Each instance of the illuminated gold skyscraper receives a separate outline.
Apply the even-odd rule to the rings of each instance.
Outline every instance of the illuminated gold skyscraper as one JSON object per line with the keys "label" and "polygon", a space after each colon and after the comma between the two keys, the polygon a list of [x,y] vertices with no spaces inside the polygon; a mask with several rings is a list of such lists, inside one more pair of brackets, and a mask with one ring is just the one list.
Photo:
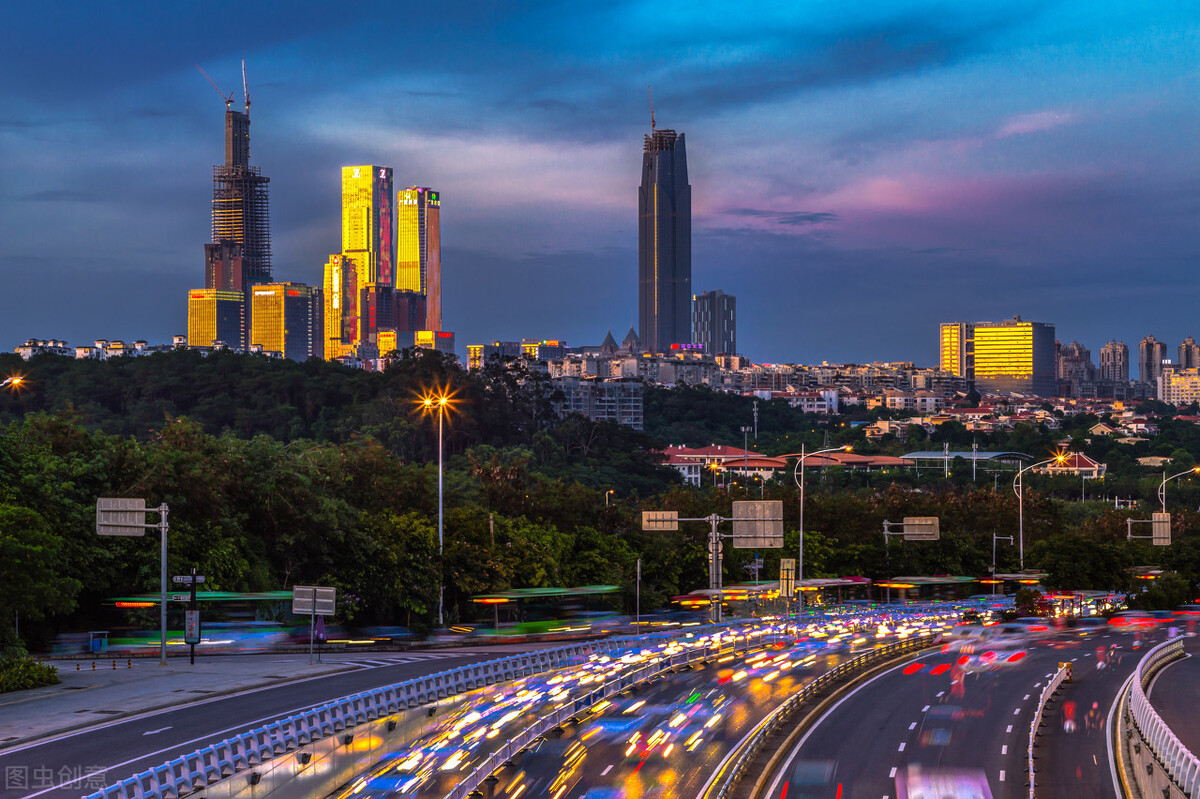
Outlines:
{"label": "illuminated gold skyscraper", "polygon": [[311,286],[295,283],[256,284],[250,291],[251,314],[250,345],[260,345],[266,352],[279,352],[286,358],[301,361],[306,360],[314,354],[312,317],[315,292]]}
{"label": "illuminated gold skyscraper", "polygon": [[958,323],[943,323],[940,328],[940,351],[939,368],[957,377],[969,379],[973,379],[974,369],[974,355],[973,326],[968,323],[956,322]]}
{"label": "illuminated gold skyscraper", "polygon": [[397,231],[398,235],[396,288],[426,295],[426,313],[425,328],[434,331],[442,330],[440,262],[440,194],[426,187],[412,186],[399,192],[397,196]]}
{"label": "illuminated gold skyscraper", "polygon": [[942,369],[971,381],[979,391],[990,390],[1005,393],[1020,393],[1048,397],[1056,395],[1055,330],[1053,325],[1037,322],[1027,322],[1017,316],[999,323],[947,323],[940,326],[940,365]]}
{"label": "illuminated gold skyscraper", "polygon": [[324,306],[324,339],[323,343],[324,359],[331,360],[352,353],[359,341],[357,272],[353,261],[340,254],[331,254],[324,268],[323,296]]}
{"label": "illuminated gold skyscraper", "polygon": [[395,285],[395,216],[393,206],[393,180],[391,167],[363,165],[342,167],[342,254],[352,259],[357,270],[356,276],[359,287],[375,285],[391,288]]}
{"label": "illuminated gold skyscraper", "polygon": [[188,292],[188,347],[210,347],[217,341],[232,349],[244,350],[243,332],[245,328],[245,296],[242,292],[207,289],[195,289]]}

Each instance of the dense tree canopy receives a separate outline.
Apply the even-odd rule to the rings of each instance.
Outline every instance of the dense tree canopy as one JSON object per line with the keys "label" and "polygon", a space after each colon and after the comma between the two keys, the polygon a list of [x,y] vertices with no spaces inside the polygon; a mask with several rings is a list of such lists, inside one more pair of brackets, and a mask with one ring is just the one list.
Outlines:
{"label": "dense tree canopy", "polygon": [[[170,505],[170,569],[177,574],[197,565],[213,590],[278,590],[304,583],[339,587],[342,621],[430,627],[437,608],[437,422],[417,409],[421,393],[440,388],[455,394],[447,418],[443,573],[450,621],[475,614],[470,596],[507,588],[608,584],[620,586],[623,607],[632,609],[636,560],[643,560],[642,609],[660,608],[669,598],[707,585],[706,524],[690,522],[670,533],[642,532],[638,516],[643,509],[675,509],[685,518],[729,513],[731,500],[762,495],[784,502],[785,542],[783,552],[765,552],[764,580],[777,577],[779,556],[794,557],[800,548],[800,499],[792,478],[764,485],[688,488],[655,454],[666,444],[741,443],[740,427],[752,419],[751,400],[701,388],[646,389],[647,434],[578,417],[557,419],[544,378],[515,363],[495,362],[479,372],[465,373],[436,353],[407,352],[379,374],[316,361],[301,364],[256,356],[181,352],[89,362],[44,355],[25,363],[0,356],[0,372],[24,371],[29,386],[20,393],[0,395],[0,608],[0,643],[11,639],[15,619],[28,642],[45,642],[59,630],[86,629],[110,612],[108,598],[158,589],[158,549],[149,538],[99,538],[94,531],[94,502],[99,496],[137,496]],[[804,576],[946,574],[986,575],[992,563],[993,535],[1014,535],[1018,516],[1010,478],[956,464],[952,475],[899,472],[862,474],[835,468],[809,472],[804,511]],[[1182,501],[1197,505],[1184,481],[1172,484],[1175,544],[1165,549],[1126,539],[1126,518],[1145,518],[1147,510],[1117,510],[1101,493],[1153,499],[1161,476],[1132,466],[1081,497],[1078,480],[1029,477],[1024,500],[1025,566],[1048,570],[1047,586],[1128,589],[1131,566],[1160,565],[1178,573],[1185,594],[1200,576],[1200,515],[1177,510]],[[759,403],[759,450],[780,454],[844,441],[871,450],[849,417],[817,418],[772,401]],[[884,541],[882,525],[908,515],[940,516],[943,535],[938,542]],[[1039,453],[1059,444],[1065,433],[1026,426],[979,444]],[[1165,420],[1159,445],[1200,457],[1200,434],[1188,423]],[[1111,465],[1125,446],[1080,435],[1087,421],[1067,425],[1086,452],[1104,452]],[[725,581],[747,580],[743,567],[756,553],[726,547]],[[971,441],[961,425],[942,425],[931,438],[961,447]],[[1003,541],[996,549],[1000,572],[1018,568],[1018,549]],[[1160,592],[1173,598],[1181,590],[1174,582]]]}

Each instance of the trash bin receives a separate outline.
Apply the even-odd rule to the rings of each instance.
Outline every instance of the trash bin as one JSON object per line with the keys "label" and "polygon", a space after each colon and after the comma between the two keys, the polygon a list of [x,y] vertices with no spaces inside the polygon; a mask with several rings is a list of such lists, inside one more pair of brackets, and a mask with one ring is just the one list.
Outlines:
{"label": "trash bin", "polygon": [[89,631],[89,642],[88,651],[92,653],[104,653],[108,651],[108,631]]}

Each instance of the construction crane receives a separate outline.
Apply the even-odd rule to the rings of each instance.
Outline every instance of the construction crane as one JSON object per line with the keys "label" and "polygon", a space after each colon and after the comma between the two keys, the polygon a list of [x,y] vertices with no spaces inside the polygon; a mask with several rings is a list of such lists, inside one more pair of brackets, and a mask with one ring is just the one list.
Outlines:
{"label": "construction crane", "polygon": [[245,111],[247,116],[249,116],[251,102],[248,90],[248,84],[246,74],[245,59],[241,59],[244,94],[245,100]]}
{"label": "construction crane", "polygon": [[[202,68],[198,64],[194,66],[200,71],[213,87],[220,94],[226,105],[227,112],[233,100],[234,94],[230,93],[227,97],[225,94]],[[247,108],[248,106],[248,98],[247,100]]]}
{"label": "construction crane", "polygon": [[647,89],[650,108],[652,133],[655,129],[656,128],[654,111],[652,97],[651,88],[648,84]]}

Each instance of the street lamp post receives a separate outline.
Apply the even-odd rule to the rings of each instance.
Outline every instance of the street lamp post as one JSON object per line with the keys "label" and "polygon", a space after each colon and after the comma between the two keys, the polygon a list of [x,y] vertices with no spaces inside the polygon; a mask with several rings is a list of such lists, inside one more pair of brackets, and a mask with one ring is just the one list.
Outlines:
{"label": "street lamp post", "polygon": [[450,400],[450,396],[443,393],[433,395],[427,395],[421,399],[421,404],[425,412],[432,412],[435,408],[438,416],[438,534],[439,580],[438,620],[439,627],[444,626],[444,575],[443,554],[444,550],[443,529],[443,511],[444,507],[443,494],[444,467],[443,452],[443,423],[446,408]]}
{"label": "street lamp post", "polygon": [[1166,513],[1166,495],[1165,491],[1167,483],[1180,477],[1191,474],[1200,474],[1200,466],[1198,466],[1178,473],[1167,478],[1166,472],[1163,473],[1163,478],[1158,490],[1158,496],[1160,501],[1162,513]]}
{"label": "street lamp post", "polygon": [[13,375],[0,382],[0,388],[10,387],[18,387],[23,382],[24,378],[17,375]]}
{"label": "street lamp post", "polygon": [[1013,481],[1013,488],[1019,500],[1019,568],[1024,570],[1023,549],[1023,482],[1022,475],[1029,470],[1053,462],[1062,463],[1066,458],[1066,453],[1038,462],[1019,470]]}
{"label": "street lamp post", "polygon": [[793,471],[793,476],[800,492],[799,537],[799,543],[797,567],[797,586],[803,579],[804,522],[805,493],[804,472],[804,462],[807,457],[837,451],[848,451],[852,448],[849,445],[824,449],[809,453],[805,453],[805,444],[802,443],[802,452]]}

